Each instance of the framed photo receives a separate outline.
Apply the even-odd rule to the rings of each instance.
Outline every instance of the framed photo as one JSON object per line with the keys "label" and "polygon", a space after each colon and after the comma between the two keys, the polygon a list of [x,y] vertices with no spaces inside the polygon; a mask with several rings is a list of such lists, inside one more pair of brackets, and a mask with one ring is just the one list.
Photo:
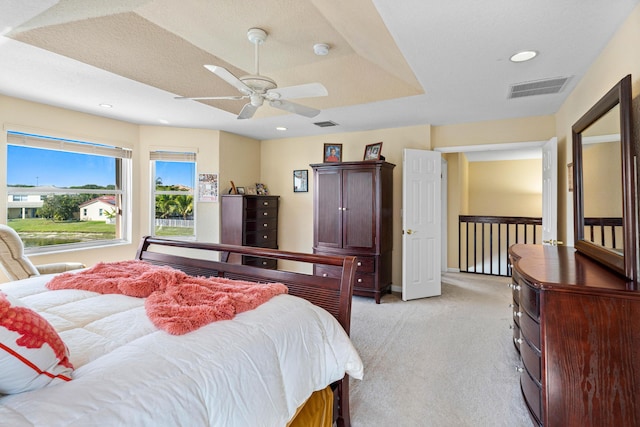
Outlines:
{"label": "framed photo", "polygon": [[255,186],[249,186],[248,188],[247,186],[246,193],[248,195],[257,195],[257,191]]}
{"label": "framed photo", "polygon": [[308,170],[293,170],[293,192],[308,192]]}
{"label": "framed photo", "polygon": [[245,193],[245,188],[243,187],[236,187],[237,194],[242,195],[246,194]]}
{"label": "framed photo", "polygon": [[365,161],[376,160],[380,160],[382,146],[382,142],[366,145],[363,160]]}
{"label": "framed photo", "polygon": [[342,144],[329,144],[325,143],[323,153],[323,162],[342,162]]}

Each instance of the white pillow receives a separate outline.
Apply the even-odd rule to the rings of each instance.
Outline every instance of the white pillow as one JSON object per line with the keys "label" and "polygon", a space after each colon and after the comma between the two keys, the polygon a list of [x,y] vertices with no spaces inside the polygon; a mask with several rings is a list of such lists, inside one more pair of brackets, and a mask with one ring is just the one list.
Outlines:
{"label": "white pillow", "polygon": [[54,328],[41,316],[18,300],[0,292],[0,394],[13,394],[37,389],[61,382],[70,381],[73,367],[69,361],[68,349]]}

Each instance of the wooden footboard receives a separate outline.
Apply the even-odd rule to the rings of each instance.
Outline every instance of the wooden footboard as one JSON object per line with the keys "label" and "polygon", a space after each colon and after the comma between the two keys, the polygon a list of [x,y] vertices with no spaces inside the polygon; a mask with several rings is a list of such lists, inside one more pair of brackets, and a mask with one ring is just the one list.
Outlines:
{"label": "wooden footboard", "polygon": [[[287,285],[290,295],[301,297],[326,310],[334,316],[349,335],[350,330],[351,304],[356,267],[356,258],[352,256],[330,256],[300,253],[252,247],[182,241],[163,239],[146,236],[142,238],[135,258],[155,264],[170,266],[191,275],[208,277],[212,276],[256,282],[278,282]],[[230,254],[236,254],[290,261],[304,264],[337,266],[342,268],[341,278],[322,277],[309,274],[279,270],[271,270],[245,265],[226,262]],[[343,379],[332,385],[336,399],[336,409],[335,414],[338,427],[350,427],[348,391],[349,379],[346,375]]]}

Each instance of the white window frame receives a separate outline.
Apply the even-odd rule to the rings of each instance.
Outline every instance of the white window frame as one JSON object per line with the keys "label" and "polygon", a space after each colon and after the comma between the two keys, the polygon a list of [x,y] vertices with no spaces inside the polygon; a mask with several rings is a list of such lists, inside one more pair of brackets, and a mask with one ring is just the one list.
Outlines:
{"label": "white window frame", "polygon": [[[29,248],[25,248],[25,253],[30,254],[50,253],[55,252],[95,247],[101,247],[131,243],[132,233],[131,229],[132,217],[131,203],[132,183],[132,150],[127,148],[89,142],[45,136],[13,131],[7,131],[7,146],[11,145],[42,149],[110,157],[120,160],[116,168],[120,172],[115,181],[120,188],[115,190],[99,189],[100,194],[114,194],[119,201],[118,222],[119,226],[116,230],[116,238],[111,240],[97,240],[79,243],[70,243]],[[90,190],[84,189],[72,189],[60,188],[47,194],[85,194]],[[24,188],[20,187],[19,194],[40,193],[37,189]],[[18,191],[13,191],[7,186],[8,195],[18,194]],[[6,219],[9,212],[5,212]]]}
{"label": "white window frame", "polygon": [[194,171],[197,171],[196,152],[185,152],[173,151],[155,150],[150,152],[150,224],[149,235],[156,237],[155,214],[156,195],[189,195],[193,197],[193,235],[163,236],[157,236],[167,239],[196,240],[197,232],[196,228],[197,208],[195,189],[197,179],[197,172],[194,173],[193,182],[193,187],[188,191],[170,191],[156,190],[156,161],[194,163]]}

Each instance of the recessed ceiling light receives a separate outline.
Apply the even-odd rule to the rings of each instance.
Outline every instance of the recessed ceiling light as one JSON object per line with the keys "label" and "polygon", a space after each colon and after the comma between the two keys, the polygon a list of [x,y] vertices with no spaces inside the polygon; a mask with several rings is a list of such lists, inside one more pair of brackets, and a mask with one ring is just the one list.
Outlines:
{"label": "recessed ceiling light", "polygon": [[521,51],[511,56],[510,59],[513,62],[524,62],[532,59],[537,56],[537,52],[535,51]]}
{"label": "recessed ceiling light", "polygon": [[287,129],[287,128],[282,126],[278,126],[277,128],[276,126],[276,130],[281,131],[286,131]]}
{"label": "recessed ceiling light", "polygon": [[107,108],[112,108],[113,106],[113,105],[105,103],[103,103],[99,104],[100,107]]}

